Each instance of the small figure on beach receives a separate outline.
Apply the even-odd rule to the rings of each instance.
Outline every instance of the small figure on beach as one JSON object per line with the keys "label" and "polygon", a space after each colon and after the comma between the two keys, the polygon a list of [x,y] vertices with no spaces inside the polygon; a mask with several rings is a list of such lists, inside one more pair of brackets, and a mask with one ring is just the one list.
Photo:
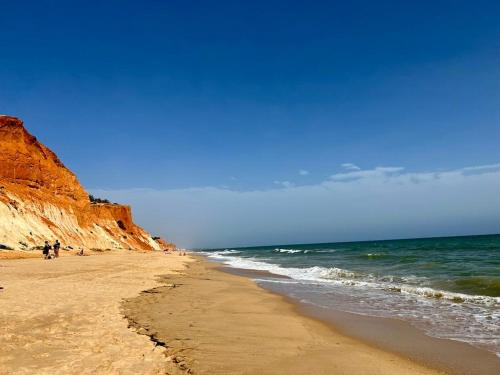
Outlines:
{"label": "small figure on beach", "polygon": [[48,241],[45,241],[45,243],[43,247],[43,253],[44,259],[51,259],[49,252],[50,252],[51,246],[50,246]]}
{"label": "small figure on beach", "polygon": [[80,250],[76,255],[79,256],[84,256],[84,251],[82,247]]}
{"label": "small figure on beach", "polygon": [[59,252],[61,244],[60,243],[58,240],[56,240],[53,246],[54,253],[54,257],[57,258],[59,257]]}

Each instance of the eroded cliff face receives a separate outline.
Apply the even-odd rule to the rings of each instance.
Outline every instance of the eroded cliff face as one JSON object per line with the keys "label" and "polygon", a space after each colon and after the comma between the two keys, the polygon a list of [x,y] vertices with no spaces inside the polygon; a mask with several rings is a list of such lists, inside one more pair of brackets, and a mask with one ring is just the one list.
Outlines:
{"label": "eroded cliff face", "polygon": [[80,184],[77,178],[58,158],[52,151],[43,145],[25,129],[21,120],[10,116],[0,116],[0,244],[19,249],[28,249],[41,244],[46,240],[53,241],[58,238],[64,247],[69,246],[75,248],[158,250],[162,249],[162,242],[154,240],[149,233],[133,223],[130,206],[90,202],[88,194]]}

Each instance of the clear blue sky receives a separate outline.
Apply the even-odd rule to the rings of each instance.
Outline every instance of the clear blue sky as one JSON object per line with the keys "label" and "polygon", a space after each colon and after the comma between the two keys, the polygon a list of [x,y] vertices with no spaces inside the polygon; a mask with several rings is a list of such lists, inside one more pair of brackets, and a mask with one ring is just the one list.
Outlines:
{"label": "clear blue sky", "polygon": [[[347,169],[340,166],[349,162],[369,171],[379,166],[402,166],[407,171],[448,171],[500,162],[500,4],[496,1],[333,1],[329,2],[283,1],[116,1],[36,1],[2,2],[2,31],[0,35],[0,112],[22,117],[30,131],[59,154],[88,189],[113,191],[142,188],[166,191],[196,187],[215,187],[229,191],[244,192],[318,184]],[[336,239],[334,230],[318,237]],[[283,228],[282,242],[292,237]],[[171,218],[160,224],[176,227]],[[242,242],[263,242],[250,236]],[[465,227],[454,232],[468,232]],[[138,216],[144,223],[145,213]]]}

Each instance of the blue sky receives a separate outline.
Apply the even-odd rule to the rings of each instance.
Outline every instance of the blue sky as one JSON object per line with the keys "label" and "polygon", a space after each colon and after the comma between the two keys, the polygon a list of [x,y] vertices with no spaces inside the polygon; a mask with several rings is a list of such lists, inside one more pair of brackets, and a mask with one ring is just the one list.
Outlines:
{"label": "blue sky", "polygon": [[[351,163],[366,172],[381,167],[404,167],[403,174],[448,172],[500,163],[500,5],[493,1],[439,1],[411,3],[396,1],[309,2],[301,1],[167,1],[109,1],[105,2],[21,1],[2,4],[3,21],[0,36],[0,112],[23,117],[29,130],[54,150],[79,177],[85,187],[134,204],[138,221],[188,246],[308,241],[313,237],[323,240],[337,240],[435,234],[466,234],[493,230],[498,223],[489,216],[471,224],[467,211],[460,216],[463,224],[426,230],[423,222],[398,230],[379,230],[371,224],[341,233],[335,227],[316,223],[298,232],[294,222],[264,222],[271,234],[223,224],[224,209],[211,206],[212,196],[194,194],[192,189],[217,189],[230,193],[275,192],[325,184],[332,176],[349,170],[341,164]],[[176,212],[179,218],[150,215],[134,194],[139,189],[163,193],[164,211]],[[234,221],[249,214],[248,206],[235,204],[231,193],[219,203],[241,208],[231,212]],[[252,224],[271,216],[270,207],[262,207],[248,218]],[[218,223],[212,239],[206,233],[207,221]],[[303,225],[314,212],[297,209],[294,213],[304,212]],[[186,191],[190,199],[181,199],[171,192]],[[465,193],[457,202],[468,201],[471,193]],[[335,203],[326,199],[322,201],[335,211]],[[400,199],[413,200],[411,194]],[[407,217],[400,213],[399,222]]]}

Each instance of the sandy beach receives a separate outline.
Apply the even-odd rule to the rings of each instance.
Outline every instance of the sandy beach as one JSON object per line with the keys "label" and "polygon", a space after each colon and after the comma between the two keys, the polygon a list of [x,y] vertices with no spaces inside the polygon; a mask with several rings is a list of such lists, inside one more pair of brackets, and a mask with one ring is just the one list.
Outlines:
{"label": "sandy beach", "polygon": [[155,347],[147,336],[141,335],[128,328],[128,323],[121,312],[122,299],[137,296],[140,292],[157,286],[156,275],[180,271],[190,258],[158,253],[142,253],[127,251],[85,257],[65,256],[55,260],[46,261],[39,259],[0,260],[0,318],[0,374],[166,374],[171,363],[166,362],[162,347]]}
{"label": "sandy beach", "polygon": [[0,374],[292,374],[439,374],[445,373],[339,333],[330,325],[299,313],[296,306],[283,297],[260,288],[249,278],[220,271],[218,265],[196,257],[137,252],[108,253],[86,257],[66,256],[53,261],[37,259],[0,260],[0,320]]}

